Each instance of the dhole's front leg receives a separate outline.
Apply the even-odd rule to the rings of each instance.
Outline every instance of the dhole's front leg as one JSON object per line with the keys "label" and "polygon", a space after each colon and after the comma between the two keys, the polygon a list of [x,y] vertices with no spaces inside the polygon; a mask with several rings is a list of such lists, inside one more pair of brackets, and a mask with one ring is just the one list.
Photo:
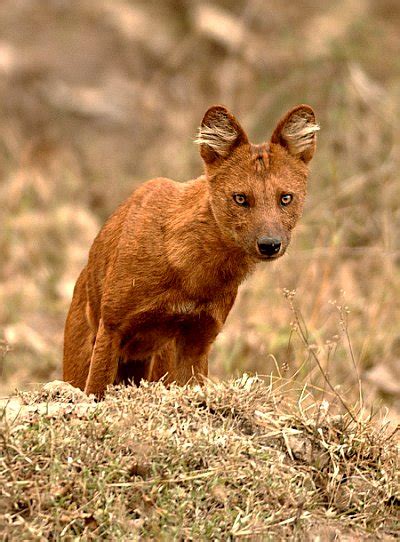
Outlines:
{"label": "dhole's front leg", "polygon": [[175,381],[178,385],[183,385],[193,378],[201,383],[208,374],[208,354],[212,344],[222,327],[212,317],[206,316],[202,316],[189,324],[185,324],[182,329],[181,335],[176,344],[176,364],[174,368],[175,374],[171,375],[171,380]]}
{"label": "dhole's front leg", "polygon": [[85,393],[90,394],[95,394],[98,398],[102,398],[108,385],[113,384],[117,374],[118,366],[118,336],[109,331],[105,327],[101,318],[91,358],[89,372],[86,382],[85,389]]}
{"label": "dhole's front leg", "polygon": [[168,385],[174,382],[175,369],[176,365],[176,347],[175,340],[171,340],[152,356],[151,364],[149,373],[148,380],[156,382],[163,379],[164,384]]}

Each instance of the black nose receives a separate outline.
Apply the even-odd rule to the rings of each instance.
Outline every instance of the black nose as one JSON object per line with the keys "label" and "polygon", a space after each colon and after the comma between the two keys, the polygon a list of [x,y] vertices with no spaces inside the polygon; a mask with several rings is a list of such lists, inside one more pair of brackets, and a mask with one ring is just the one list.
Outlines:
{"label": "black nose", "polygon": [[275,255],[279,252],[281,247],[281,243],[280,239],[267,237],[262,237],[257,240],[257,245],[259,253],[264,256],[271,256]]}

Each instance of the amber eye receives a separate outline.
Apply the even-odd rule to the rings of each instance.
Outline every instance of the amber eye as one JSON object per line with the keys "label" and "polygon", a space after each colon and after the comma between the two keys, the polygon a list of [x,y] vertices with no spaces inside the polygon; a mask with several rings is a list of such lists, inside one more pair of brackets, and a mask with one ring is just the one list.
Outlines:
{"label": "amber eye", "polygon": [[244,194],[238,193],[240,194],[233,194],[233,198],[235,202],[236,203],[241,206],[248,207],[249,205],[246,195]]}
{"label": "amber eye", "polygon": [[280,203],[282,206],[286,206],[290,204],[292,202],[293,198],[294,197],[290,194],[283,194],[280,199]]}

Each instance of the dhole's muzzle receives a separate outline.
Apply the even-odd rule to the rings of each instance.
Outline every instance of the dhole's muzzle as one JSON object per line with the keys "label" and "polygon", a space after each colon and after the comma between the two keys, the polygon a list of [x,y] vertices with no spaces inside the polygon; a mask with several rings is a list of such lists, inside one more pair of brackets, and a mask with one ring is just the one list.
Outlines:
{"label": "dhole's muzzle", "polygon": [[257,239],[257,251],[260,256],[267,259],[274,258],[278,257],[281,250],[282,243],[280,238],[274,237],[268,237],[264,236]]}

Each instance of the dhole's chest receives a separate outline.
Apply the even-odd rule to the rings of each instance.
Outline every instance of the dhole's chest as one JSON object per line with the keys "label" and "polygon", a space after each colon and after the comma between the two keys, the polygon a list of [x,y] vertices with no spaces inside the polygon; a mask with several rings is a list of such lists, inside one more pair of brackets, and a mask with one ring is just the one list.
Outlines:
{"label": "dhole's chest", "polygon": [[187,299],[175,299],[156,306],[139,317],[125,333],[121,341],[121,345],[125,358],[134,359],[141,359],[146,358],[162,348],[166,343],[174,339],[178,340],[190,329],[197,329],[203,334],[206,328],[220,330],[232,304],[234,298],[227,303],[226,299],[214,299],[203,301],[198,301]]}

